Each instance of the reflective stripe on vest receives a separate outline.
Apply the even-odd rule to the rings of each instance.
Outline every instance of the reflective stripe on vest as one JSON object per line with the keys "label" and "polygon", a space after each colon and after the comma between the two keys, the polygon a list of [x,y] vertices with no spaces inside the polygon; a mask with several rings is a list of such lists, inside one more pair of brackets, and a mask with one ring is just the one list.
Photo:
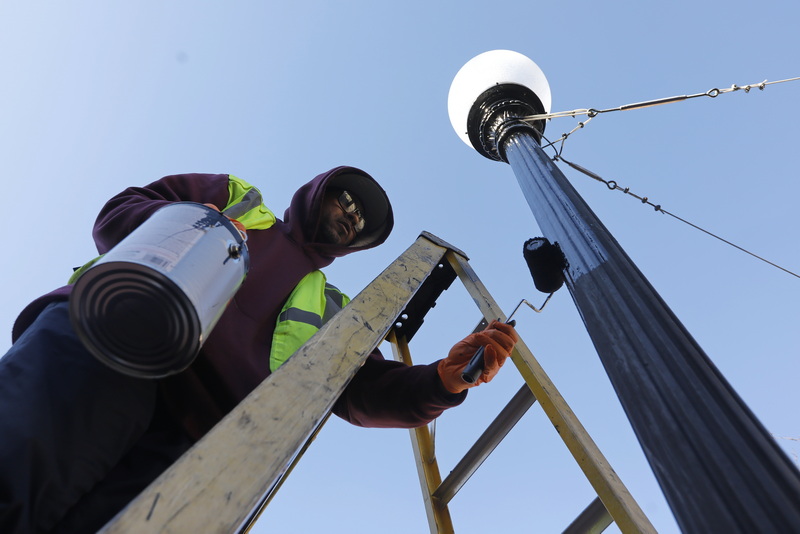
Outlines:
{"label": "reflective stripe on vest", "polygon": [[228,217],[236,219],[244,225],[246,229],[269,229],[276,221],[276,216],[261,201],[261,195],[257,188],[235,176],[229,175],[228,189],[229,193],[228,203],[222,210]]}
{"label": "reflective stripe on vest", "polygon": [[286,361],[331,318],[349,302],[349,298],[332,285],[326,283],[325,275],[320,271],[313,271],[305,276],[294,289],[289,297],[280,314],[273,337],[270,358],[270,369],[272,373]]}

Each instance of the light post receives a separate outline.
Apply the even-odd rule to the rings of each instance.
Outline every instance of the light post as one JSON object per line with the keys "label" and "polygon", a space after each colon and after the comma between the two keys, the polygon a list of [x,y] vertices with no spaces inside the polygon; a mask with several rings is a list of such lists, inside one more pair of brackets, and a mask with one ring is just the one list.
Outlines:
{"label": "light post", "polygon": [[550,112],[550,89],[543,72],[529,59],[512,51],[498,50],[478,55],[461,68],[451,86],[448,104],[451,121],[459,137],[485,157],[510,164],[543,235],[560,246],[567,260],[566,284],[628,418],[682,531],[694,533],[800,532],[800,474],[605,227],[538,144],[545,121],[531,124],[524,117]]}

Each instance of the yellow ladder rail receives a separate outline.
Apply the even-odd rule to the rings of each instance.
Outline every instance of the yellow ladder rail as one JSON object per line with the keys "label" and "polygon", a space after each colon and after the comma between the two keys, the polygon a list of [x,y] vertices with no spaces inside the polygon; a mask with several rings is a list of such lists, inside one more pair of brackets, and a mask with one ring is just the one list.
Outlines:
{"label": "yellow ladder rail", "polygon": [[[438,498],[435,494],[435,490],[441,486],[442,482],[435,455],[435,449],[432,434],[428,425],[409,430],[413,449],[419,475],[425,508],[432,534],[455,534],[447,503]],[[395,359],[409,365],[413,365],[408,347],[408,343],[404,337],[398,337],[393,330],[388,338],[392,345]]]}

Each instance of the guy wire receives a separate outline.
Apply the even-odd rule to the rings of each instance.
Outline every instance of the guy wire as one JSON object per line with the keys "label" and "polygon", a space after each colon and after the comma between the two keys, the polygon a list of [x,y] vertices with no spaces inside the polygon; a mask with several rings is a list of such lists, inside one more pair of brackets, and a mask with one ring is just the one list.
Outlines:
{"label": "guy wire", "polygon": [[706,97],[715,98],[721,94],[742,90],[746,93],[749,93],[751,89],[756,88],[763,91],[767,85],[782,83],[800,80],[800,77],[791,78],[769,82],[765,80],[759,83],[740,86],[733,84],[730,88],[722,89],[714,88],[702,93],[698,93],[689,95],[680,95],[624,105],[613,108],[601,109],[589,108],[551,113],[531,115],[524,118],[527,121],[531,121],[548,120],[553,118],[570,117],[574,117],[578,115],[587,115],[590,119],[595,117],[600,114],[608,113],[618,111],[625,111],[678,102],[700,97]]}
{"label": "guy wire", "polygon": [[800,278],[800,275],[776,264],[750,251],[688,221],[664,209],[660,206],[649,201],[648,197],[641,197],[631,192],[629,188],[622,188],[614,180],[606,180],[595,173],[577,164],[567,161],[560,153],[552,158],[556,161],[562,161],[572,168],[594,179],[603,183],[611,190],[618,190],[639,200],[644,204],[652,206],[656,211],[670,216],[700,231],[725,243],[762,261],[793,276]]}

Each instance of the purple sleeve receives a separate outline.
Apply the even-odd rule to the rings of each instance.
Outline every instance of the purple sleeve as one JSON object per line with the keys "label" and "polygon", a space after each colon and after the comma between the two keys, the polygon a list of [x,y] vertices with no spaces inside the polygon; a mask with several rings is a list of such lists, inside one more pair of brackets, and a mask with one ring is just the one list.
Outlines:
{"label": "purple sleeve", "polygon": [[143,187],[129,187],[108,201],[101,211],[95,223],[93,234],[99,253],[105,253],[142,223],[159,208],[172,202],[185,201],[216,204],[221,210],[228,202],[228,174],[182,174],[168,176]]}
{"label": "purple sleeve", "polygon": [[[182,201],[193,201],[203,203],[212,203],[222,208],[227,204],[229,195],[228,190],[229,174],[183,174],[165,177],[144,187],[131,187],[112,198],[102,209],[96,220],[93,233],[98,251],[104,254],[131,232],[159,208],[171,202]],[[45,307],[51,302],[58,300],[67,300],[73,286],[67,285],[36,299],[23,309],[12,327],[12,343],[16,341]]]}
{"label": "purple sleeve", "polygon": [[436,369],[438,361],[430,364],[409,366],[401,362],[385,360],[378,350],[368,357],[332,410],[336,415],[357,426],[388,428],[414,428],[427,424],[449,408],[461,404],[467,395],[467,391],[457,394],[449,393],[441,382]]}

